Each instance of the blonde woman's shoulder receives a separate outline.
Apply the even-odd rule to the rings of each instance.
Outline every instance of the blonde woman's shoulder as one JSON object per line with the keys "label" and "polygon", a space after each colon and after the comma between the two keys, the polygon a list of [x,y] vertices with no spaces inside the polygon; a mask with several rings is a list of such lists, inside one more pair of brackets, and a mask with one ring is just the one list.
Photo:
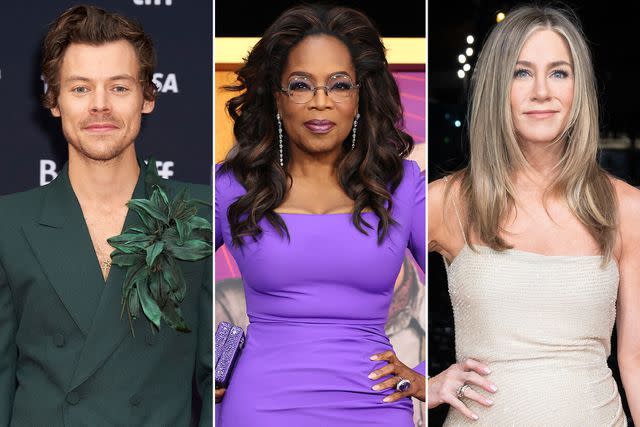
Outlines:
{"label": "blonde woman's shoulder", "polygon": [[633,186],[620,179],[611,177],[611,179],[618,203],[619,217],[619,228],[623,244],[627,244],[640,245],[640,227],[637,226],[640,219],[640,189]]}
{"label": "blonde woman's shoulder", "polygon": [[640,188],[632,186],[623,180],[615,177],[610,176],[610,178],[620,205],[624,203],[640,203]]}
{"label": "blonde woman's shoulder", "polygon": [[444,208],[446,199],[448,199],[447,192],[450,191],[450,180],[450,176],[448,177],[444,177],[430,182],[428,186],[428,205],[429,231],[431,236],[432,227],[437,228],[441,225],[444,219]]}
{"label": "blonde woman's shoulder", "polygon": [[640,219],[640,189],[631,185],[624,181],[618,178],[610,177],[618,202],[620,213],[624,215],[626,213],[635,214],[636,220]]}
{"label": "blonde woman's shoulder", "polygon": [[442,206],[446,184],[446,177],[431,181],[428,185],[428,190],[429,210],[432,206],[442,208]]}
{"label": "blonde woman's shoulder", "polygon": [[[450,245],[457,246],[457,241],[461,234],[456,215],[455,208],[459,209],[462,205],[459,194],[459,180],[454,179],[454,174],[437,180],[435,180],[429,183],[428,192],[428,222],[429,250],[440,252],[451,252]],[[459,210],[458,214],[464,219],[464,213]]]}

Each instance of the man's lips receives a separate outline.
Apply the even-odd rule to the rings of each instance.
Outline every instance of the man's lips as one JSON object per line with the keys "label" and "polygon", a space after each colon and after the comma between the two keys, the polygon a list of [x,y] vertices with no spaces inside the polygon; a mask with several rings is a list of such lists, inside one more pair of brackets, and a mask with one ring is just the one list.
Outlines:
{"label": "man's lips", "polygon": [[83,127],[84,130],[91,132],[106,132],[118,129],[118,126],[115,125],[110,123],[95,123]]}
{"label": "man's lips", "polygon": [[530,111],[525,111],[524,114],[530,117],[535,118],[547,118],[559,112],[558,110],[528,110]]}
{"label": "man's lips", "polygon": [[335,126],[334,122],[327,120],[308,120],[310,121],[304,122],[304,126],[308,129],[313,133],[322,134],[330,132]]}

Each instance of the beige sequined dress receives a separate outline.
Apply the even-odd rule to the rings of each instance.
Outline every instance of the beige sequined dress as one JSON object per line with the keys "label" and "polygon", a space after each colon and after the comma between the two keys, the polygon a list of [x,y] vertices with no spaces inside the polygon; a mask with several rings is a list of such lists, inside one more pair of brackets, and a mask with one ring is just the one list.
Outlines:
{"label": "beige sequined dress", "polygon": [[615,319],[619,273],[615,261],[602,268],[602,256],[550,256],[515,250],[498,252],[486,247],[474,245],[477,253],[466,244],[447,269],[449,288],[455,321],[456,355],[458,361],[472,358],[488,364],[492,370],[488,378],[497,385],[498,391],[493,395],[494,405],[488,409],[466,398],[462,399],[480,418],[474,422],[451,408],[444,426],[464,426],[599,427],[627,425],[616,383],[607,364],[611,348],[610,340]]}

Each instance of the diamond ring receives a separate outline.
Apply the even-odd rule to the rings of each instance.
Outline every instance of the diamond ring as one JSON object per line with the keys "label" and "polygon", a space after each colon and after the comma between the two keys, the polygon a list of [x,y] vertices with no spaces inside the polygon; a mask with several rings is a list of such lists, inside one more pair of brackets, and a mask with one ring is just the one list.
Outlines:
{"label": "diamond ring", "polygon": [[471,387],[468,384],[464,383],[457,389],[456,395],[459,399],[463,397],[466,390]]}

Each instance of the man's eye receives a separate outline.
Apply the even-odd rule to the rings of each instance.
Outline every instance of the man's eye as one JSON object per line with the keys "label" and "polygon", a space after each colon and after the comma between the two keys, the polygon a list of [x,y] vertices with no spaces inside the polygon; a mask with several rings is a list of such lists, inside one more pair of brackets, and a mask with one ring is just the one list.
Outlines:
{"label": "man's eye", "polygon": [[90,90],[87,87],[83,86],[80,86],[72,88],[72,92],[80,94],[86,93]]}
{"label": "man's eye", "polygon": [[129,90],[127,87],[123,86],[115,86],[113,89],[114,92],[121,93],[125,93],[129,91]]}

